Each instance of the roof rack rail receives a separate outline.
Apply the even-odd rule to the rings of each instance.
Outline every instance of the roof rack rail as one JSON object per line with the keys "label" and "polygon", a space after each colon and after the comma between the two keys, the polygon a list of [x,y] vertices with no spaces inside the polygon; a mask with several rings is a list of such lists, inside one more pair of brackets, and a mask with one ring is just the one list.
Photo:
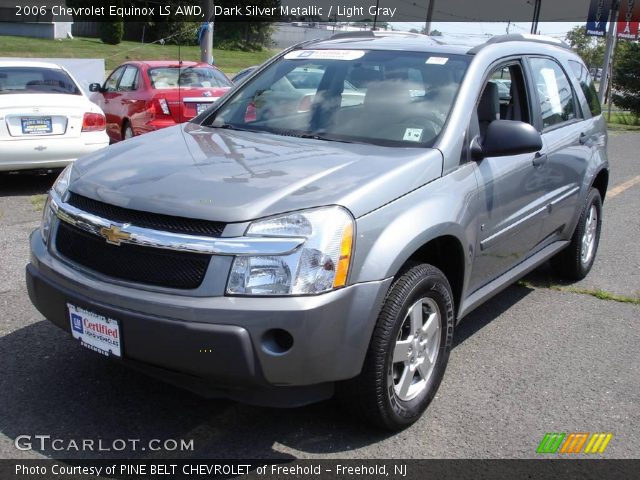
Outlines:
{"label": "roof rack rail", "polygon": [[334,34],[327,38],[332,39],[348,38],[369,37],[374,37],[373,31],[368,30],[366,31],[354,31],[342,32]]}
{"label": "roof rack rail", "polygon": [[354,31],[342,32],[332,35],[329,39],[351,38],[374,37],[425,37],[427,36],[417,33],[401,31],[369,30],[364,31]]}
{"label": "roof rack rail", "polygon": [[525,41],[548,44],[567,49],[571,47],[564,41],[549,36],[529,34],[519,34],[510,34],[494,36],[492,37],[484,43],[471,49],[468,53],[476,53],[485,47],[489,45],[509,42],[518,41]]}

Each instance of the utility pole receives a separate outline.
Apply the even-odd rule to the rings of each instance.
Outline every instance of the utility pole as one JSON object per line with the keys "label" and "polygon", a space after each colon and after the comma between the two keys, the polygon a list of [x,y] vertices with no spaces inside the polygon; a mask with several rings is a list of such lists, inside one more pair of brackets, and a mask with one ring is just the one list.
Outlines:
{"label": "utility pole", "polygon": [[425,34],[430,36],[431,32],[431,26],[433,14],[433,12],[435,4],[435,0],[429,0],[429,4],[428,6],[425,24]]}
{"label": "utility pole", "polygon": [[541,6],[541,0],[535,0],[533,16],[532,24],[531,29],[531,34],[536,34],[538,30],[538,26],[540,14]]}
{"label": "utility pole", "polygon": [[214,26],[213,22],[214,2],[213,0],[201,0],[201,5],[205,16],[206,26],[200,46],[201,50],[200,61],[204,63],[212,64],[213,62],[212,48],[213,40],[213,30]]}
{"label": "utility pole", "polygon": [[374,18],[373,24],[372,31],[375,31],[376,29],[377,20],[378,14],[379,0],[376,0],[376,12]]}
{"label": "utility pole", "polygon": [[604,61],[602,69],[601,80],[598,93],[599,99],[601,104],[604,103],[606,93],[610,77],[610,71],[613,61],[613,56],[616,40],[616,31],[619,9],[620,0],[613,0],[609,16],[609,26],[607,34],[607,40]]}

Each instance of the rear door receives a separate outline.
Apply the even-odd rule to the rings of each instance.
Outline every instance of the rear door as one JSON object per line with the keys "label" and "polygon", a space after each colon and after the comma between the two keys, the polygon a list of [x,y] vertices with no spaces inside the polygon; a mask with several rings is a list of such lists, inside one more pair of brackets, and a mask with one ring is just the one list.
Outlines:
{"label": "rear door", "polygon": [[557,240],[559,236],[566,236],[566,231],[574,217],[580,198],[580,191],[588,163],[592,153],[592,123],[587,120],[577,100],[576,92],[566,72],[557,60],[546,57],[532,57],[528,60],[536,98],[534,112],[537,118],[536,122],[542,136],[545,155],[538,167],[534,181],[543,194],[547,209],[542,232],[547,243]]}

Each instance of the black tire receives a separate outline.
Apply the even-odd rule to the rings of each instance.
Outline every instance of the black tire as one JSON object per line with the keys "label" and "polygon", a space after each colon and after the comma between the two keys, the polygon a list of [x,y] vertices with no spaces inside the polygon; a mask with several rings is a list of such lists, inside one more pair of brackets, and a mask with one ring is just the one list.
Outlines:
{"label": "black tire", "polygon": [[[390,288],[375,326],[362,371],[358,376],[339,385],[339,395],[350,409],[369,423],[390,430],[401,430],[418,420],[433,398],[443,377],[452,345],[454,325],[454,304],[449,281],[439,269],[427,264],[418,264],[408,269],[397,278]],[[411,306],[419,305],[421,317],[437,310],[439,314],[439,330],[426,339],[424,345],[430,344],[437,353],[433,361],[426,364],[432,369],[425,380],[417,370],[412,374],[407,369],[411,363],[392,362],[396,342],[411,343],[411,338],[418,341],[414,335],[402,341]],[[399,367],[411,377],[412,386],[421,388],[414,398],[403,399],[397,391],[404,376],[396,383],[396,372]],[[407,354],[420,360],[423,356]]]}
{"label": "black tire", "polygon": [[[586,277],[592,267],[595,259],[600,238],[602,219],[602,201],[598,189],[592,188],[589,193],[583,206],[580,217],[569,246],[554,256],[551,260],[551,264],[554,271],[559,277],[573,281],[577,281]],[[595,235],[592,252],[587,260],[583,259],[583,238],[588,227],[588,222],[592,206],[597,214],[595,229]]]}

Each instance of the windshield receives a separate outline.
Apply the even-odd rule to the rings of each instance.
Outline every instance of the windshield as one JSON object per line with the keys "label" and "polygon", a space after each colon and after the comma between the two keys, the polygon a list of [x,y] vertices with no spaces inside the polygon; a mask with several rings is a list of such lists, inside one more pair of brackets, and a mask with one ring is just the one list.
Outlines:
{"label": "windshield", "polygon": [[81,95],[79,88],[65,71],[58,69],[31,67],[0,67],[0,94],[37,94],[48,93]]}
{"label": "windshield", "polygon": [[224,74],[214,68],[200,67],[189,67],[181,68],[177,67],[165,67],[151,68],[148,72],[152,87],[160,90],[178,88],[178,84],[181,88],[208,88],[231,87],[232,83],[228,80]]}
{"label": "windshield", "polygon": [[445,55],[420,52],[342,50],[296,50],[288,53],[242,87],[211,116],[203,121],[206,126],[262,131],[284,135],[319,138],[329,140],[371,143],[385,145],[428,146],[433,144],[442,130],[469,62],[468,57],[461,55]]}

